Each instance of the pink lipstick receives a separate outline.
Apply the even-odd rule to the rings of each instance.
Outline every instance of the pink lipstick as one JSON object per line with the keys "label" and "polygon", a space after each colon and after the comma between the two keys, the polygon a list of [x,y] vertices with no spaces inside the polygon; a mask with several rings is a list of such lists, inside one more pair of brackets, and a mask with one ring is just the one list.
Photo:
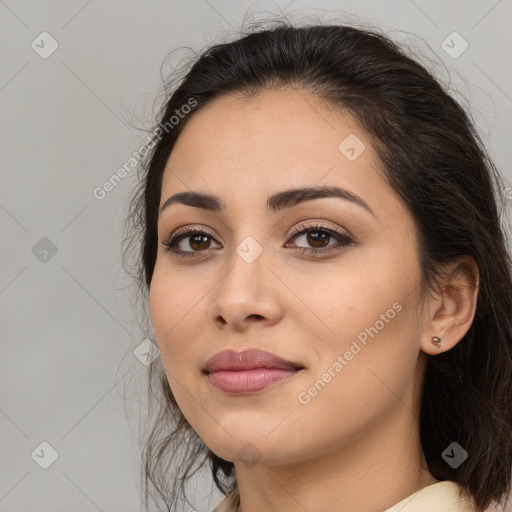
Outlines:
{"label": "pink lipstick", "polygon": [[212,385],[227,393],[238,394],[256,392],[287,379],[305,368],[296,363],[288,361],[272,353],[255,349],[250,349],[240,352],[228,350],[217,353],[206,363],[204,371]]}

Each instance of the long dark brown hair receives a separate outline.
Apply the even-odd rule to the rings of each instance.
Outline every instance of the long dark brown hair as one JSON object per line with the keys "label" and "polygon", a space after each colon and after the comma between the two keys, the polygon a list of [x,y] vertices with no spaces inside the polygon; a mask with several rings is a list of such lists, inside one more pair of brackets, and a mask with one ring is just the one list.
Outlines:
{"label": "long dark brown hair", "polygon": [[[417,226],[423,287],[432,291],[438,286],[441,265],[461,255],[471,255],[478,265],[480,280],[475,318],[466,335],[453,349],[429,358],[423,389],[419,424],[422,447],[430,471],[436,479],[456,481],[473,496],[480,512],[493,502],[503,502],[510,495],[512,476],[512,265],[507,230],[504,225],[506,209],[505,186],[468,115],[427,68],[379,31],[329,24],[296,25],[276,18],[270,27],[254,27],[229,42],[216,44],[201,52],[179,77],[176,73],[165,85],[164,101],[152,130],[152,142],[138,169],[139,182],[130,202],[124,245],[124,259],[134,258],[128,271],[137,278],[142,302],[146,302],[157,255],[157,224],[163,172],[171,151],[188,120],[205,105],[223,93],[254,95],[266,89],[289,85],[315,94],[330,104],[353,115],[371,139],[390,187],[404,200]],[[233,463],[220,458],[207,448],[183,416],[172,394],[160,357],[149,368],[149,401],[157,406],[144,437],[142,476],[146,510],[150,496],[169,510],[175,510],[179,495],[186,497],[186,481],[199,469],[209,470],[218,489],[225,495],[236,485]],[[469,453],[467,460],[454,470],[440,455],[455,440]]]}

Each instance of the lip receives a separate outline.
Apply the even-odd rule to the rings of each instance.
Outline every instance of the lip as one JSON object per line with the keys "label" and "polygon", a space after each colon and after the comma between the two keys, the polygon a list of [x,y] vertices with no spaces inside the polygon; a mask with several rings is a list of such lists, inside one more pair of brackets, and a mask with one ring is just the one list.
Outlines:
{"label": "lip", "polygon": [[249,370],[257,368],[292,370],[302,369],[303,368],[300,364],[288,361],[272,353],[256,349],[249,349],[239,352],[232,350],[225,350],[218,353],[208,360],[203,370],[208,373],[212,373],[221,370],[235,371],[236,370]]}
{"label": "lip", "polygon": [[239,394],[244,393],[256,392],[283,381],[305,369],[300,364],[286,360],[272,353],[256,349],[250,349],[238,352],[232,350],[226,350],[218,353],[208,360],[203,370],[212,385],[227,393]]}

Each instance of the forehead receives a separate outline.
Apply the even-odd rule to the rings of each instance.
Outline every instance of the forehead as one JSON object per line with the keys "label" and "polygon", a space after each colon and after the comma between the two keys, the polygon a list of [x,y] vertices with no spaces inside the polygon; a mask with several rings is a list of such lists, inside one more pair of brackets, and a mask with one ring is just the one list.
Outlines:
{"label": "forehead", "polygon": [[227,94],[215,99],[200,109],[187,123],[175,146],[171,160],[181,157],[185,152],[189,164],[195,163],[199,164],[210,159],[224,155],[224,162],[228,164],[226,156],[236,157],[238,161],[251,160],[254,165],[260,162],[288,163],[307,156],[308,160],[324,161],[326,157],[337,159],[339,155],[338,144],[350,133],[357,132],[361,139],[364,135],[353,118],[347,114],[342,115],[331,106],[309,92],[289,87],[283,87],[275,90],[266,90],[250,97],[245,97],[238,94]]}

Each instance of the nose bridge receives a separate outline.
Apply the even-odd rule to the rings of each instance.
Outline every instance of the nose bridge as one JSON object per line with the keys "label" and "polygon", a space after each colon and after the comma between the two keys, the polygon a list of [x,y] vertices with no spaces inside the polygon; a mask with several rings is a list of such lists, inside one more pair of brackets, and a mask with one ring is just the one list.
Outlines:
{"label": "nose bridge", "polygon": [[247,236],[236,246],[233,249],[227,260],[228,271],[220,285],[223,289],[228,289],[232,293],[243,295],[247,294],[256,297],[261,289],[263,282],[263,275],[266,270],[266,259],[264,256],[265,252],[262,245],[253,236]]}
{"label": "nose bridge", "polygon": [[220,318],[233,326],[240,325],[248,318],[262,318],[274,322],[279,315],[278,301],[271,280],[271,273],[266,267],[268,263],[267,253],[256,239],[248,236],[239,243],[226,258],[226,271],[218,283],[214,297],[211,304],[211,317],[214,321]]}

